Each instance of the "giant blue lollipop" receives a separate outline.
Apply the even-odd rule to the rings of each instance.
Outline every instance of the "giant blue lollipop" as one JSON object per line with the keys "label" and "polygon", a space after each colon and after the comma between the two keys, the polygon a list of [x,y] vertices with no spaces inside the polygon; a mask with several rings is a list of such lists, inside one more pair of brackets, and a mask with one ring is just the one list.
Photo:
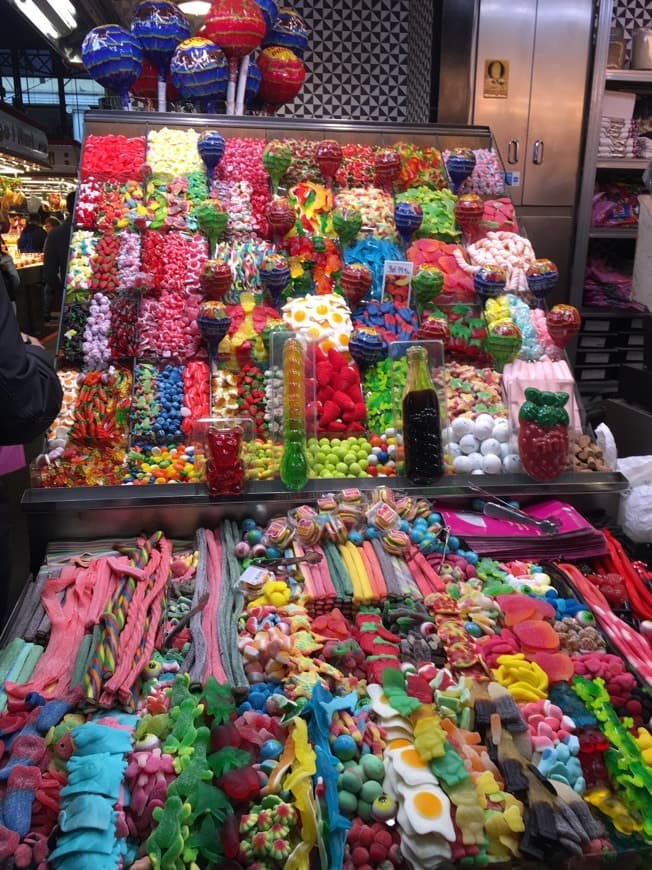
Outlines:
{"label": "giant blue lollipop", "polygon": [[117,25],[102,25],[91,30],[84,39],[81,49],[82,61],[91,78],[107,89],[116,91],[121,98],[123,106],[127,111],[130,107],[129,98],[129,89],[141,74],[143,63],[143,51],[140,42],[132,33]]}
{"label": "giant blue lollipop", "polygon": [[181,43],[177,48],[170,63],[171,77],[173,84],[185,98],[206,103],[209,109],[214,102],[225,99],[229,76],[228,60],[222,51],[210,40],[200,37],[194,37]]}
{"label": "giant blue lollipop", "polygon": [[278,46],[290,49],[301,59],[308,47],[309,39],[309,30],[300,15],[290,8],[284,7],[279,9],[277,18],[272,28],[267,31],[262,43],[262,47]]}
{"label": "giant blue lollipop", "polygon": [[266,31],[266,35],[268,35],[274,26],[278,16],[279,11],[277,3],[273,0],[255,0],[263,15],[265,21]]}
{"label": "giant blue lollipop", "polygon": [[223,136],[217,130],[208,130],[201,133],[198,138],[197,147],[199,153],[207,169],[209,188],[213,181],[215,170],[224,155],[225,143]]}
{"label": "giant blue lollipop", "polygon": [[143,0],[135,6],[131,27],[132,32],[141,43],[145,57],[157,66],[159,78],[158,93],[158,112],[164,112],[166,108],[165,87],[167,70],[171,59],[179,43],[189,38],[191,30],[189,22],[176,4],[167,0]]}
{"label": "giant blue lollipop", "polygon": [[255,61],[250,61],[247,73],[245,92],[245,105],[251,105],[257,97],[260,87],[262,79],[262,74],[260,69]]}

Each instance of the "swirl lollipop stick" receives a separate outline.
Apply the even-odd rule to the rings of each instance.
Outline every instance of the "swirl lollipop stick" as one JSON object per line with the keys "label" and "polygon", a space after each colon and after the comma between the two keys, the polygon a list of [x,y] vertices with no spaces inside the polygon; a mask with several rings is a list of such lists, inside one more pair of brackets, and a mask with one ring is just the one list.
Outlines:
{"label": "swirl lollipop stick", "polygon": [[[236,86],[238,78],[238,68],[239,60],[245,57],[258,47],[265,35],[266,27],[262,11],[254,0],[215,0],[208,14],[203,29],[204,35],[219,45],[229,61],[229,81],[227,91],[227,115],[236,114]],[[238,113],[242,114],[243,108],[246,71],[241,86],[240,103]]]}

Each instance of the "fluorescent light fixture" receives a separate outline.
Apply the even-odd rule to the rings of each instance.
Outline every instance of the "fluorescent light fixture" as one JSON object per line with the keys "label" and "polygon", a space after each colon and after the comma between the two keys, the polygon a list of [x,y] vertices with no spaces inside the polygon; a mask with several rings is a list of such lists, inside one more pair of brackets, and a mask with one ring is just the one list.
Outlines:
{"label": "fluorescent light fixture", "polygon": [[60,21],[71,31],[75,29],[77,25],[77,14],[75,9],[70,0],[45,0],[52,9]]}
{"label": "fluorescent light fixture", "polygon": [[212,4],[206,0],[182,0],[182,2],[177,2],[178,8],[187,15],[193,15],[198,16],[207,15]]}
{"label": "fluorescent light fixture", "polygon": [[14,0],[21,11],[42,34],[52,39],[58,39],[64,34],[58,30],[53,23],[41,10],[33,0]]}

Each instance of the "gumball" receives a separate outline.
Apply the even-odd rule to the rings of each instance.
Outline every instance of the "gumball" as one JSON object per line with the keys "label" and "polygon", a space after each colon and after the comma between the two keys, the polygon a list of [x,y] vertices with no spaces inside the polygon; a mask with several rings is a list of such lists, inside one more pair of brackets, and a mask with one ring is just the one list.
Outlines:
{"label": "gumball", "polygon": [[453,458],[453,468],[457,473],[464,474],[469,474],[473,469],[472,460],[466,455],[460,455]]}
{"label": "gumball", "polygon": [[93,29],[86,35],[81,48],[82,61],[91,78],[106,88],[116,91],[120,95],[124,109],[129,109],[128,91],[141,74],[143,62],[143,50],[140,42],[132,33],[116,25],[103,25]]}
{"label": "gumball", "polygon": [[472,173],[475,167],[476,159],[472,150],[467,148],[453,148],[446,161],[446,169],[453,185],[453,193],[457,194],[461,185]]}
{"label": "gumball", "polygon": [[308,47],[309,37],[309,30],[300,15],[290,8],[280,8],[276,20],[263,39],[263,47],[273,46],[290,49],[297,57],[302,58]]}
{"label": "gumball", "polygon": [[476,419],[473,424],[472,434],[480,441],[483,441],[492,435],[494,423],[493,422],[493,418],[487,414],[480,414]]}
{"label": "gumball", "polygon": [[134,8],[131,31],[141,43],[145,57],[157,66],[159,79],[158,94],[158,111],[165,111],[165,78],[170,61],[178,45],[189,38],[191,34],[189,22],[176,4],[167,0],[143,0]]}
{"label": "gumball", "polygon": [[228,62],[223,52],[210,40],[200,37],[194,37],[181,43],[177,48],[170,63],[172,83],[186,99],[212,102],[224,99],[228,82]]}
{"label": "gumball", "polygon": [[577,309],[573,306],[562,304],[553,306],[546,316],[546,324],[552,340],[557,347],[563,349],[567,344],[579,331],[581,324],[581,318]]}
{"label": "gumball", "polygon": [[473,433],[474,425],[473,421],[467,417],[458,417],[453,422],[451,426],[454,436],[459,442],[462,437]]}
{"label": "gumball", "polygon": [[503,465],[500,457],[492,453],[484,455],[482,458],[481,468],[484,473],[489,474],[498,474],[502,472]]}
{"label": "gumball", "polygon": [[466,434],[461,437],[459,441],[460,448],[463,454],[469,455],[470,454],[478,451],[479,443],[477,439],[471,434]]}
{"label": "gumball", "polygon": [[342,270],[340,276],[340,285],[351,310],[354,311],[369,291],[373,283],[373,276],[369,267],[361,263],[352,263],[345,266]]}
{"label": "gumball", "polygon": [[292,101],[300,91],[305,79],[305,68],[299,57],[287,48],[274,46],[263,49],[257,61],[262,75],[259,96],[265,105],[266,110],[270,115],[281,105]]}

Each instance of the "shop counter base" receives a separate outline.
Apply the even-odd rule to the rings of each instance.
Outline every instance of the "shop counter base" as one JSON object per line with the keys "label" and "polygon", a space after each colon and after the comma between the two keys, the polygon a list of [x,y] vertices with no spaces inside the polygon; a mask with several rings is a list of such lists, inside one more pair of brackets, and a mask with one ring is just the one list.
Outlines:
{"label": "shop counter base", "polygon": [[290,492],[278,481],[254,481],[241,496],[209,497],[204,484],[51,488],[26,489],[22,502],[30,530],[31,566],[36,571],[41,563],[48,541],[55,539],[83,540],[110,535],[121,536],[137,535],[144,529],[160,529],[173,536],[192,535],[199,526],[211,527],[227,516],[237,520],[250,516],[260,523],[304,503],[313,501],[321,494],[340,491],[343,487],[352,486],[368,491],[384,484],[407,495],[461,503],[478,496],[470,487],[476,484],[496,496],[527,502],[536,499],[557,497],[589,512],[599,508],[616,513],[618,495],[628,487],[627,479],[618,472],[601,473],[564,474],[551,483],[536,482],[524,474],[471,476],[463,475],[447,476],[433,486],[416,486],[405,478],[323,479],[311,480],[301,492]]}

